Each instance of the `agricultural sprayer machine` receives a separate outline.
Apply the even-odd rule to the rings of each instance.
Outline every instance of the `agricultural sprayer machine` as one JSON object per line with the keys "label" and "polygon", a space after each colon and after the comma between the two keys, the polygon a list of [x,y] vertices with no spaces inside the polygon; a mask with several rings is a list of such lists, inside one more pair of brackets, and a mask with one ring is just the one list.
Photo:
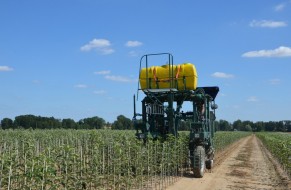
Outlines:
{"label": "agricultural sprayer machine", "polygon": [[[178,65],[173,65],[173,56],[168,53],[161,53],[157,54],[148,54],[141,57],[140,62],[139,80],[138,91],[144,91],[144,97],[142,101],[141,113],[136,113],[136,98],[134,95],[134,115],[133,119],[136,131],[137,138],[142,139],[146,142],[150,134],[152,138],[166,138],[170,133],[178,138],[178,131],[183,121],[189,124],[190,134],[189,141],[190,163],[195,177],[203,177],[205,168],[210,169],[213,167],[214,150],[213,140],[215,129],[214,125],[216,104],[215,99],[219,89],[218,87],[197,87],[197,80],[198,78],[195,66],[190,63],[185,63]],[[167,64],[160,66],[149,66],[150,57],[155,57],[158,56],[166,57]],[[182,106],[187,103],[189,111],[183,111]]]}

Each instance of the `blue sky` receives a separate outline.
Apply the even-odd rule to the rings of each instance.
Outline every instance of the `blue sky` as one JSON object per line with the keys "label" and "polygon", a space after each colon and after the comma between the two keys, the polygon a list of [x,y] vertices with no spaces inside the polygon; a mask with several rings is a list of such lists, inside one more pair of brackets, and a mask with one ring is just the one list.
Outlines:
{"label": "blue sky", "polygon": [[[216,101],[219,106],[216,119],[224,119],[232,122],[237,119],[257,121],[282,120],[291,119],[291,101],[289,97],[291,93],[291,1],[259,0],[247,1],[229,0],[221,1],[207,0],[203,1],[129,0],[11,0],[0,0],[0,119],[7,117],[14,119],[16,115],[31,114],[59,118],[72,118],[76,121],[86,117],[99,116],[110,122],[114,121],[120,113],[132,119],[133,106],[132,97],[136,92],[140,58],[143,54],[165,52],[173,53],[175,64],[187,62],[194,63],[197,69],[199,86],[220,86],[220,91]],[[166,61],[155,65],[163,65]]]}

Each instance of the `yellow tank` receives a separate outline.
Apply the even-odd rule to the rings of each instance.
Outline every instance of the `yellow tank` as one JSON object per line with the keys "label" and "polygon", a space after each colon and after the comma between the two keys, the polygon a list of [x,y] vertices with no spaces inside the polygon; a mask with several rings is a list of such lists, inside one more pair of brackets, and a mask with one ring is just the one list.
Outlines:
{"label": "yellow tank", "polygon": [[[142,68],[140,74],[139,78],[141,89],[164,89],[169,88],[171,87],[171,83],[170,76],[173,76],[173,85],[172,87],[177,89],[178,90],[195,90],[197,86],[197,82],[198,78],[195,66],[193,64],[189,63],[182,63],[184,64],[177,65],[173,65],[173,75],[171,74],[172,70],[171,66],[167,65],[159,66],[153,66],[148,68],[148,76],[146,76],[146,68]],[[148,87],[147,84],[147,78],[148,80]]]}

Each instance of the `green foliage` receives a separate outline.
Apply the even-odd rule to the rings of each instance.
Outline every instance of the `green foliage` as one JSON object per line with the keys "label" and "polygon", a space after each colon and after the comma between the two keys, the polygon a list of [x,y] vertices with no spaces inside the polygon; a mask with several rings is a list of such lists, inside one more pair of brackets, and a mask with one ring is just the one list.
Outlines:
{"label": "green foliage", "polygon": [[131,120],[122,115],[119,115],[117,118],[116,122],[115,120],[114,123],[112,125],[112,129],[122,130],[126,130],[133,129],[133,125]]}
{"label": "green foliage", "polygon": [[273,156],[277,158],[277,159],[281,164],[286,172],[291,176],[291,135],[287,133],[272,133],[262,132],[256,134],[261,140],[263,143],[272,154]]}
{"label": "green foliage", "polygon": [[63,119],[62,122],[62,128],[67,129],[77,129],[78,127],[77,123],[72,119]]}
{"label": "green foliage", "polygon": [[259,121],[258,122],[246,121],[237,120],[233,122],[233,128],[234,130],[243,131],[252,131],[256,132],[265,131],[272,131],[272,132],[276,131],[287,132],[285,131],[291,132],[291,122],[290,120],[278,121],[271,121],[267,122]]}
{"label": "green foliage", "polygon": [[47,129],[60,128],[61,126],[61,122],[53,117],[45,117],[30,115],[21,115],[16,117],[15,116],[14,125],[17,128],[22,128],[27,129],[33,127],[31,128],[37,129],[35,128],[42,129]]}
{"label": "green foliage", "polygon": [[254,123],[250,121],[244,121],[238,120],[233,123],[233,128],[239,131],[252,131],[253,126],[254,128]]}
{"label": "green foliage", "polygon": [[223,131],[228,131],[232,130],[232,126],[231,125],[228,121],[224,120],[219,120],[217,127],[218,125],[218,129],[216,130]]}
{"label": "green foliage", "polygon": [[97,116],[94,117],[89,118],[85,118],[85,119],[79,121],[80,128],[85,129],[102,129],[105,124],[105,120],[104,119]]}
{"label": "green foliage", "polygon": [[46,117],[30,115],[22,115],[15,117],[14,121],[8,118],[5,118],[1,120],[1,128],[4,129],[55,129],[59,128],[70,129],[100,129],[104,128],[105,124],[106,124],[104,119],[96,116],[94,117],[82,119],[78,122],[73,121],[75,120],[69,118],[67,119],[59,120],[61,119],[56,119],[53,117]]}
{"label": "green foliage", "polygon": [[[15,117],[14,121],[8,118],[3,118],[1,121],[1,128],[4,129],[55,129],[59,128],[70,129],[97,129],[110,128],[120,130],[128,130],[134,128],[131,120],[123,115],[119,115],[112,125],[104,120],[104,119],[97,116],[82,119],[76,122],[72,119],[68,118],[63,120],[52,117],[46,117],[30,115],[21,115],[16,117]],[[234,130],[243,131],[253,131],[257,132],[262,131],[280,131],[284,132],[286,131],[291,132],[291,120],[277,121],[279,122],[273,121],[266,122],[258,121],[260,122],[244,121],[238,120],[231,123],[225,120],[215,121],[215,127],[217,131],[230,131]],[[190,122],[181,121],[179,124],[179,131],[186,131],[190,129]]]}
{"label": "green foliage", "polygon": [[12,120],[9,118],[3,118],[1,122],[1,127],[2,129],[6,129],[13,128],[13,120]]}
{"label": "green foliage", "polygon": [[238,140],[251,134],[252,133],[246,132],[238,132],[232,131],[234,132],[219,132],[215,133],[214,140],[214,146],[217,152],[218,151],[219,151]]}
{"label": "green foliage", "polygon": [[[188,132],[181,132],[178,139],[170,135],[166,141],[155,140],[149,139],[145,145],[142,141],[136,139],[134,131],[90,130],[74,130],[56,129],[54,130],[0,130],[0,189],[154,189],[162,189],[171,183],[184,173],[188,171]],[[214,141],[218,151],[238,139],[246,135],[246,133],[234,132],[225,132],[221,133],[217,133]]]}

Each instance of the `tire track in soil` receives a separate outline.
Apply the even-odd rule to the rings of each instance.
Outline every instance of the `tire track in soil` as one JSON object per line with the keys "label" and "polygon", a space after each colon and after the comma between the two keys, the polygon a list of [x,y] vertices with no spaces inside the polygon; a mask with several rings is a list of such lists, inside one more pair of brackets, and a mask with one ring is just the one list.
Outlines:
{"label": "tire track in soil", "polygon": [[205,173],[203,178],[192,178],[194,176],[184,177],[176,183],[166,189],[171,190],[191,190],[195,189],[204,190],[286,190],[290,189],[290,183],[286,180],[282,180],[283,176],[279,175],[276,169],[279,166],[274,166],[269,155],[267,154],[265,149],[255,135],[251,135],[237,142],[225,151],[218,155],[218,156],[215,160],[215,165],[213,171],[208,171]]}

